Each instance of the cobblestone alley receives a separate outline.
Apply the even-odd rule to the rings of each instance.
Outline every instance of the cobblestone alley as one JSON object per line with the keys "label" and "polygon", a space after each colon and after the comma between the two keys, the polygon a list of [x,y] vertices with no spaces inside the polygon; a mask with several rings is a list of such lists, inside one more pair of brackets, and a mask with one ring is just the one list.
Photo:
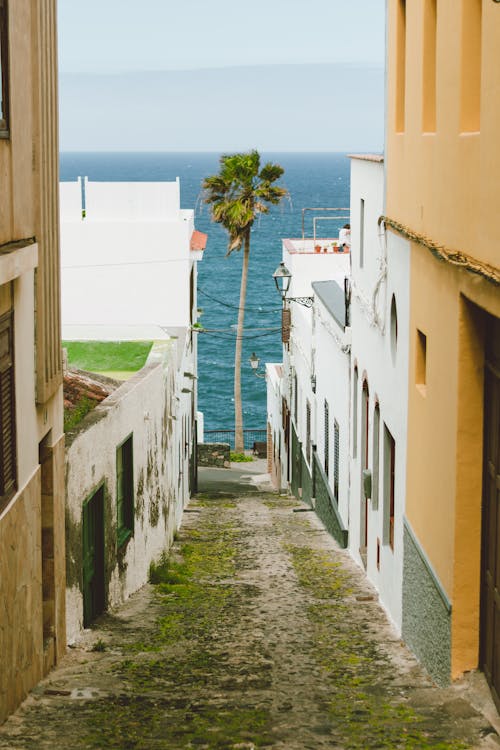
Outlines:
{"label": "cobblestone alley", "polygon": [[465,685],[442,689],[433,686],[389,626],[371,590],[345,551],[340,551],[315,518],[291,498],[250,491],[237,497],[228,493],[199,495],[190,505],[170,557],[152,571],[152,582],[132,597],[124,607],[101,618],[69,652],[62,664],[34,690],[22,707],[0,729],[0,747],[45,750],[72,748],[156,750],[183,748],[281,748],[291,750],[330,748],[440,748],[499,747],[498,736],[486,719],[471,706]]}

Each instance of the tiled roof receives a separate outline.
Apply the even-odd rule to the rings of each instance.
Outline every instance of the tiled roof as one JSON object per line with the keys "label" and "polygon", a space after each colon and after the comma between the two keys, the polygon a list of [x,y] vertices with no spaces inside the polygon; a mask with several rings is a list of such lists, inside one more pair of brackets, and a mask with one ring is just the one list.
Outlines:
{"label": "tiled roof", "polygon": [[190,246],[191,251],[197,251],[204,250],[207,243],[208,235],[197,230],[194,230],[191,237]]}

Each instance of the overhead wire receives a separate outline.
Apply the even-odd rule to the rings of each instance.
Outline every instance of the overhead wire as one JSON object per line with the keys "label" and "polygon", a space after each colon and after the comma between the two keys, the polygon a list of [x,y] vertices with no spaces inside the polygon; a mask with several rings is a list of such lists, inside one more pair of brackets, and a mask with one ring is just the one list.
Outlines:
{"label": "overhead wire", "polygon": [[[232,309],[239,310],[241,309],[240,306],[231,304],[217,298],[204,291],[204,290],[198,287],[198,293],[200,293],[204,296],[221,305]],[[252,307],[245,306],[245,311],[250,312],[258,312],[264,314],[273,314],[281,312],[281,308],[274,308],[266,310],[262,308]]]}

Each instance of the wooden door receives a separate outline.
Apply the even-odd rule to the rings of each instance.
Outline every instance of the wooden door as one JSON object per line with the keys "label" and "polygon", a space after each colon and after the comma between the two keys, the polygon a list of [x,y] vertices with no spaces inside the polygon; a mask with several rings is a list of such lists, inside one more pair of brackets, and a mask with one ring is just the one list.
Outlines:
{"label": "wooden door", "polygon": [[104,562],[104,491],[102,487],[83,505],[83,594],[84,616],[84,627],[88,627],[97,616],[102,613],[105,607]]}
{"label": "wooden door", "polygon": [[484,424],[483,500],[482,537],[481,634],[480,664],[490,685],[497,707],[500,708],[500,514],[499,510],[500,496],[500,326],[498,320],[489,327],[487,338],[487,353],[485,377]]}

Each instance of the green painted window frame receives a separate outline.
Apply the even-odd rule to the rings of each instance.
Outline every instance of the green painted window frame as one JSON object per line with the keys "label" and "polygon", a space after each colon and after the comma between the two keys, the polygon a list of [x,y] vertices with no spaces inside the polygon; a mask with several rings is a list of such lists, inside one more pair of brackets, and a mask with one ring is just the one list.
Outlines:
{"label": "green painted window frame", "polygon": [[116,484],[117,540],[118,548],[122,547],[134,534],[134,500],[135,496],[134,487],[133,456],[133,434],[131,434],[116,448]]}

